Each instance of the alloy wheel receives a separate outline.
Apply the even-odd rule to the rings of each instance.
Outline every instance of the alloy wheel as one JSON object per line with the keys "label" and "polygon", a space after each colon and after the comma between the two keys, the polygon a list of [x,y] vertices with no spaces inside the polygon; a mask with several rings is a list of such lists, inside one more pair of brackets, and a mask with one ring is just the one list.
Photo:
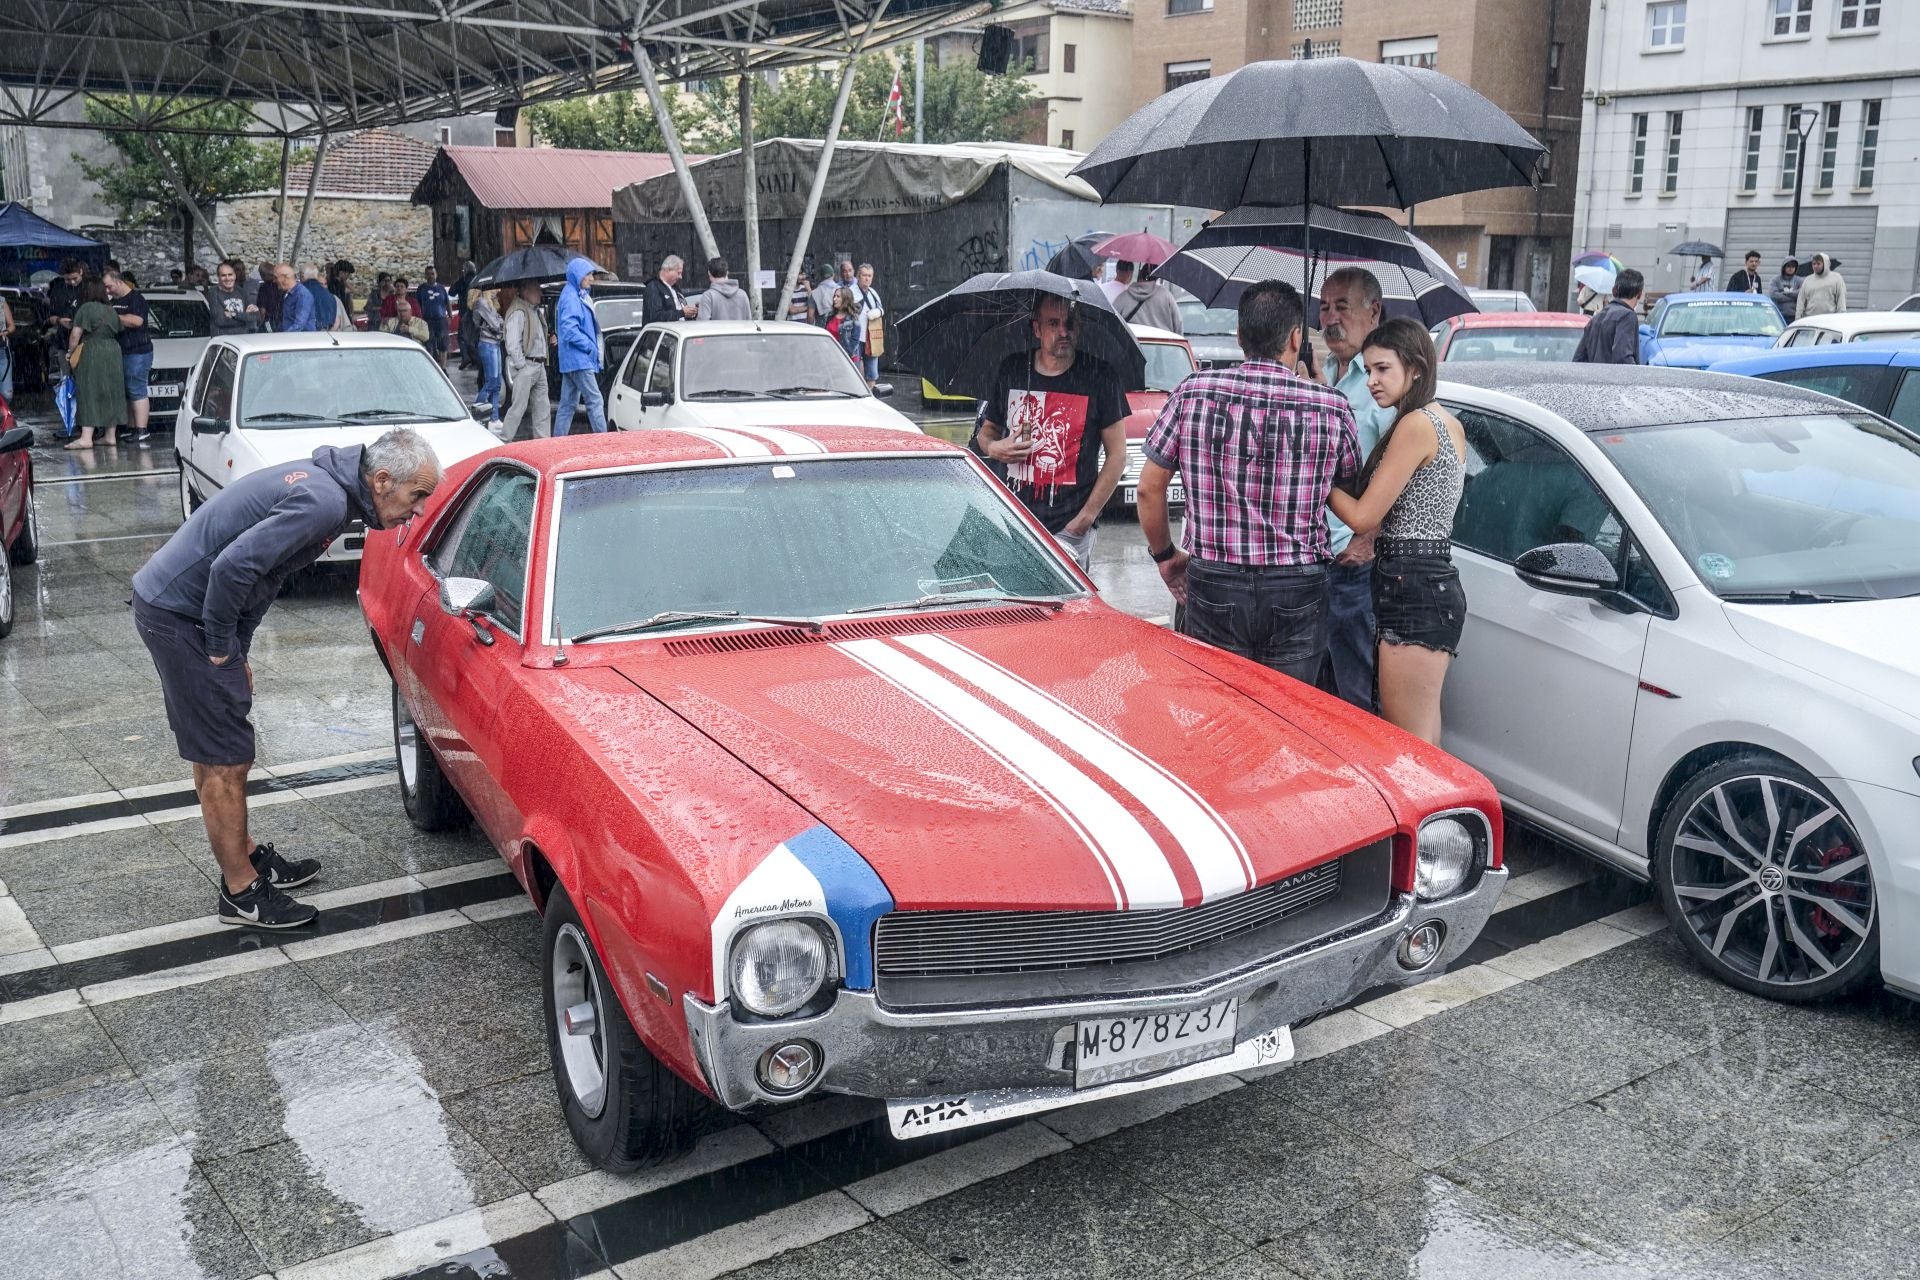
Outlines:
{"label": "alloy wheel", "polygon": [[396,757],[403,789],[411,795],[417,788],[420,764],[419,731],[396,684],[393,691]]}
{"label": "alloy wheel", "polygon": [[37,550],[40,545],[40,533],[38,519],[37,493],[30,488],[27,495],[25,529],[23,536],[26,543]]}
{"label": "alloy wheel", "polygon": [[569,1090],[584,1116],[597,1119],[606,1106],[609,1080],[608,1039],[602,1026],[603,996],[590,945],[576,924],[566,923],[560,927],[553,944],[550,978],[557,1040]]}
{"label": "alloy wheel", "polygon": [[4,635],[10,630],[15,608],[13,576],[10,559],[5,553],[0,553],[0,635]]}
{"label": "alloy wheel", "polygon": [[1686,925],[1713,956],[1751,981],[1789,988],[1823,980],[1849,964],[1873,936],[1875,897],[1868,857],[1847,816],[1828,798],[1795,779],[1772,775],[1733,776],[1705,791],[1693,802],[1676,831],[1672,856],[1672,887]]}

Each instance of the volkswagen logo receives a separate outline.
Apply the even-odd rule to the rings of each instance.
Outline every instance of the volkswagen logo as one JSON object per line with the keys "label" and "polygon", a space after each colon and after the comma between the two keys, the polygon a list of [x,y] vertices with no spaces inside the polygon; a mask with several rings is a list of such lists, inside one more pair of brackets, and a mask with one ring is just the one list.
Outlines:
{"label": "volkswagen logo", "polygon": [[1762,868],[1758,878],[1760,886],[1769,893],[1777,893],[1783,890],[1787,884],[1785,874],[1779,866],[1769,865]]}

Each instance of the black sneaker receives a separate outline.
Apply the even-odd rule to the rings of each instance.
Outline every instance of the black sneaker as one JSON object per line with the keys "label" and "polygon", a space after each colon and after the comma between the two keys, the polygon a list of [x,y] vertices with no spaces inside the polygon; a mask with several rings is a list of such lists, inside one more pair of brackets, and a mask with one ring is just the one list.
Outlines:
{"label": "black sneaker", "polygon": [[285,890],[304,885],[317,878],[321,870],[321,863],[315,859],[289,860],[276,853],[273,844],[256,845],[250,857],[254,869],[275,888]]}
{"label": "black sneaker", "polygon": [[296,901],[263,879],[257,878],[246,891],[235,894],[222,887],[218,903],[218,917],[222,924],[265,930],[281,930],[299,928],[313,923],[319,914],[316,908]]}

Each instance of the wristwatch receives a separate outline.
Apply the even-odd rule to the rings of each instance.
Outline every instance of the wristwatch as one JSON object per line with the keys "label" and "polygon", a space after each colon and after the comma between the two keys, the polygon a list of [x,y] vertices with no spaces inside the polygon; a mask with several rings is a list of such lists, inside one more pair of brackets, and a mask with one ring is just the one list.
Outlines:
{"label": "wristwatch", "polygon": [[1150,552],[1151,559],[1156,563],[1165,563],[1179,553],[1177,543],[1170,543],[1164,550],[1156,552]]}

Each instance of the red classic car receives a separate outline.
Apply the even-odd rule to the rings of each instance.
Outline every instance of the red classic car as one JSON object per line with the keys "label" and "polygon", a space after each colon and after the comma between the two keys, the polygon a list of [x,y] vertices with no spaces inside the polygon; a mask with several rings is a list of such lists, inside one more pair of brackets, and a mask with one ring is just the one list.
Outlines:
{"label": "red classic car", "polygon": [[590,1158],[617,1171],[682,1150],[706,1106],[752,1109],[821,1090],[885,1099],[896,1136],[929,1133],[1290,1058],[1292,1025],[1374,990],[1438,973],[1478,936],[1505,881],[1496,793],[1471,768],[1315,690],[1107,607],[1057,546],[967,452],[926,436],[862,429],[754,428],[580,435],[507,446],[455,464],[421,521],[367,538],[362,606],[392,679],[396,750],[406,812],[426,829],[472,819],[485,829],[545,917],[546,1023],[567,1124]]}
{"label": "red classic car", "polygon": [[[1129,326],[1146,357],[1146,387],[1128,392],[1129,415],[1126,420],[1127,466],[1112,503],[1129,508],[1136,506],[1139,478],[1144,465],[1144,439],[1175,387],[1199,366],[1193,348],[1185,337],[1170,331],[1139,324]],[[1184,506],[1183,477],[1177,476],[1170,482],[1168,495],[1169,505]]]}
{"label": "red classic car", "polygon": [[12,632],[16,610],[13,567],[33,564],[38,559],[39,537],[32,457],[33,430],[29,427],[17,427],[9,405],[0,397],[0,639]]}

